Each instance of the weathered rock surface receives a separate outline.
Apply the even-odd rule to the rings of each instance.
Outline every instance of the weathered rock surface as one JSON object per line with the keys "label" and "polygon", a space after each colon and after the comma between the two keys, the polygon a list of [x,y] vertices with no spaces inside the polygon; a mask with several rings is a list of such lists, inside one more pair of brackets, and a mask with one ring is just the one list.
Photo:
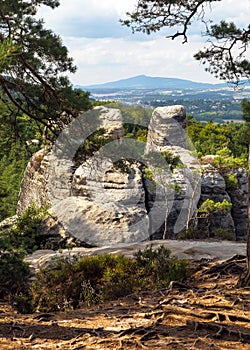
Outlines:
{"label": "weathered rock surface", "polygon": [[[164,169],[164,165],[160,166],[165,170],[155,177],[156,183],[162,185],[162,198],[158,210],[160,214],[161,225],[159,225],[159,215],[151,215],[151,237],[154,239],[159,239],[163,237],[173,238],[178,233],[185,229],[187,221],[191,219],[197,207],[200,196],[201,182],[200,165],[196,156],[191,153],[187,148],[187,140],[185,127],[186,125],[186,115],[184,107],[176,105],[177,106],[159,107],[154,110],[150,123],[147,139],[146,149],[146,153],[155,152],[165,152],[179,158],[179,165],[171,172]],[[151,189],[152,185],[147,187],[150,208],[155,205],[155,197]],[[155,174],[155,164],[151,168]]]}
{"label": "weathered rock surface", "polygon": [[94,108],[94,110],[99,112],[99,115],[100,127],[105,129],[105,135],[108,136],[112,137],[114,139],[119,139],[123,137],[124,135],[123,120],[121,111],[119,109],[107,108],[102,106],[98,106]]}
{"label": "weathered rock surface", "polygon": [[11,229],[16,223],[18,218],[18,217],[19,216],[15,215],[11,217],[9,217],[0,222],[0,232],[4,232],[3,231]]}
{"label": "weathered rock surface", "polygon": [[238,240],[242,240],[246,239],[246,235],[248,223],[248,175],[245,169],[239,168],[233,173],[236,177],[237,181],[237,186],[226,189],[231,199],[232,205],[232,216],[234,223],[236,234]]}
{"label": "weathered rock surface", "polygon": [[134,242],[148,239],[148,218],[145,206],[145,195],[142,183],[141,175],[138,167],[134,166],[129,174],[113,168],[113,163],[107,159],[103,158],[98,159],[98,167],[96,168],[96,159],[91,159],[77,169],[73,177],[72,186],[72,195],[58,202],[51,210],[54,210],[59,220],[67,231],[78,239],[91,245],[99,245],[114,244],[118,242]]}
{"label": "weathered rock surface", "polygon": [[41,249],[49,249],[55,251],[61,249],[72,249],[73,247],[77,247],[81,246],[81,241],[74,236],[69,234],[64,228],[61,222],[59,222],[58,218],[54,217],[50,215],[44,219],[37,229],[36,234],[36,245]]}
{"label": "weathered rock surface", "polygon": [[35,271],[36,270],[48,262],[53,258],[58,257],[79,256],[105,254],[105,253],[112,254],[122,254],[131,258],[136,252],[145,250],[149,245],[149,243],[153,250],[163,246],[170,250],[172,255],[180,259],[194,260],[207,259],[216,259],[220,260],[227,259],[236,254],[246,256],[246,243],[233,242],[227,241],[206,241],[162,240],[154,240],[156,241],[118,244],[94,248],[74,248],[69,251],[68,249],[55,252],[50,250],[39,250],[28,256],[25,259]]}
{"label": "weathered rock surface", "polygon": [[[212,165],[214,157],[211,156],[207,157],[203,157],[203,166],[202,164],[203,173],[201,185],[201,194],[199,206],[207,199],[211,199],[216,202],[222,202],[224,199],[233,204],[230,212],[218,215],[214,215],[211,229],[216,228],[221,228],[230,233],[238,240],[245,240],[247,232],[248,216],[247,212],[248,208],[248,176],[246,170],[242,168],[237,169],[224,174],[224,176]],[[235,176],[237,184],[233,186],[228,186],[225,180],[229,174]]]}
{"label": "weathered rock surface", "polygon": [[147,139],[146,152],[155,151],[161,151],[162,147],[169,146],[178,146],[185,149],[186,147],[186,135],[185,131],[186,121],[186,113],[184,107],[180,105],[174,105],[176,106],[159,107],[154,110],[150,123],[149,128]]}
{"label": "weathered rock surface", "polygon": [[[50,212],[57,217],[58,222],[63,226],[65,236],[70,235],[85,244],[90,245],[102,245],[120,242],[133,242],[148,239],[148,217],[145,205],[145,193],[142,181],[141,172],[137,164],[130,165],[129,172],[124,172],[123,169],[115,168],[111,160],[104,156],[99,156],[97,152],[94,156],[89,158],[76,168],[73,158],[74,154],[69,155],[65,151],[62,156],[52,150],[41,159],[40,167],[34,167],[31,161],[28,166],[22,184],[20,198],[18,205],[18,214],[22,213],[26,208],[34,202],[39,206],[47,204],[51,207]],[[94,110],[100,115],[99,127],[105,127],[104,137],[111,137],[115,140],[119,140],[123,135],[120,110],[99,107]],[[79,140],[66,139],[71,145]],[[65,147],[61,142],[60,147]]]}
{"label": "weathered rock surface", "polygon": [[39,207],[42,207],[47,205],[49,201],[47,194],[46,187],[46,176],[47,162],[45,158],[47,152],[44,148],[33,155],[31,159],[26,168],[22,182],[19,196],[19,200],[17,206],[17,214],[21,214],[25,209],[34,203]]}
{"label": "weathered rock surface", "polygon": [[[209,164],[203,166],[203,174],[201,182],[201,194],[199,203],[199,207],[205,200],[210,199],[216,202],[222,202],[225,200],[231,203],[231,199],[226,189],[226,185],[225,180],[221,174],[219,173],[217,169],[213,167]],[[219,228],[228,232],[236,239],[236,232],[234,223],[231,212],[224,212],[226,213],[214,214],[210,219],[210,226],[208,236],[215,229]],[[201,219],[198,223],[198,229],[204,230],[204,223]],[[206,221],[205,223],[206,227],[207,225]]]}
{"label": "weathered rock surface", "polygon": [[[35,154],[27,167],[22,184],[17,213],[21,213],[34,202],[39,206],[49,205],[60,226],[59,233],[62,237],[73,237],[73,241],[88,246],[114,245],[118,243],[128,243],[152,239],[173,238],[186,227],[196,212],[197,206],[209,198],[215,201],[227,200],[232,203],[232,212],[214,218],[214,225],[232,233],[238,239],[244,239],[246,234],[247,216],[247,174],[242,168],[237,171],[238,186],[228,191],[224,177],[209,163],[213,163],[213,156],[203,161],[202,170],[195,154],[186,148],[190,142],[186,139],[185,124],[186,119],[184,106],[156,107],[151,119],[145,148],[140,149],[141,143],[123,138],[122,116],[120,110],[101,107],[94,108],[94,127],[91,123],[92,114],[87,115],[90,120],[85,128],[84,120],[76,121],[72,130],[66,130],[56,147],[50,152],[43,150]],[[84,156],[81,161],[74,161],[75,151],[86,141],[82,134],[87,137],[97,126],[105,129],[104,137],[111,138],[109,150],[106,145],[89,157]],[[179,164],[171,172],[163,152],[179,157]],[[114,161],[119,160],[122,156],[133,159],[133,163],[114,165]],[[145,168],[154,174],[153,178],[145,174]],[[56,225],[52,225],[54,231]]]}

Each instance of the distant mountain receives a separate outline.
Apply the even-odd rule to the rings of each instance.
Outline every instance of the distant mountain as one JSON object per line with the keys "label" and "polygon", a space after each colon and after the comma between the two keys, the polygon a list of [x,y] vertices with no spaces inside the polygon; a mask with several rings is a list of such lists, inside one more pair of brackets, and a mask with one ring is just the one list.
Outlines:
{"label": "distant mountain", "polygon": [[226,87],[228,84],[213,84],[196,82],[188,80],[174,78],[152,77],[144,75],[139,75],[134,77],[133,77],[116,81],[99,84],[94,85],[84,86],[77,85],[76,88],[80,88],[84,90],[92,91],[98,89],[128,89],[126,90],[133,89],[163,89],[161,88],[168,89],[210,89]]}

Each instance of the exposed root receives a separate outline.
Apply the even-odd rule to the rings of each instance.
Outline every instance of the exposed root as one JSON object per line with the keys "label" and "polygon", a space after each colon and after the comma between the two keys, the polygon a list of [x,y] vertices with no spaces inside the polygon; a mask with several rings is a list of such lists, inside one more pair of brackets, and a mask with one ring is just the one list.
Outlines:
{"label": "exposed root", "polygon": [[173,281],[170,286],[159,291],[144,291],[113,302],[108,302],[104,305],[58,314],[19,315],[9,316],[7,312],[0,313],[0,348],[5,350],[24,349],[54,350],[58,349],[81,350],[103,349],[108,350],[133,350],[137,349],[148,350],[214,350],[233,349],[250,350],[250,288],[236,288],[238,277],[237,272],[245,267],[245,257],[235,256],[225,261],[219,262],[205,262],[199,265],[194,274],[184,283]]}
{"label": "exposed root", "polygon": [[198,322],[191,320],[187,320],[187,325],[191,328],[196,332],[199,330],[204,330],[208,332],[209,332],[209,336],[216,339],[217,338],[235,341],[250,343],[250,334],[248,333],[244,333],[237,331],[234,330],[228,326],[212,322]]}

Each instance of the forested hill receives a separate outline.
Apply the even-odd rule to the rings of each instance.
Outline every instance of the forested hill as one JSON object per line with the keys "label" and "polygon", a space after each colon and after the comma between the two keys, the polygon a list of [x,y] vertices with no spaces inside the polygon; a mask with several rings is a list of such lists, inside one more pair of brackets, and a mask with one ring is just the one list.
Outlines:
{"label": "forested hill", "polygon": [[175,78],[153,77],[144,75],[139,75],[134,77],[133,77],[116,81],[93,85],[83,86],[78,85],[77,87],[87,90],[100,89],[158,89],[162,88],[167,89],[204,89],[223,88],[227,87],[227,84],[216,84],[204,83],[196,82],[188,80]]}
{"label": "forested hill", "polygon": [[212,84],[195,82],[187,80],[173,78],[151,77],[143,75],[106,83],[86,86],[77,85],[76,87],[83,90],[88,90],[91,94],[92,98],[100,101],[117,101],[129,105],[141,105],[147,108],[153,108],[158,106],[173,105],[179,104],[185,106],[187,112],[193,116],[196,120],[203,121],[209,121],[222,122],[234,120],[242,120],[241,102],[242,98],[250,99],[250,87],[245,82],[243,90],[240,85],[238,89],[226,84]]}

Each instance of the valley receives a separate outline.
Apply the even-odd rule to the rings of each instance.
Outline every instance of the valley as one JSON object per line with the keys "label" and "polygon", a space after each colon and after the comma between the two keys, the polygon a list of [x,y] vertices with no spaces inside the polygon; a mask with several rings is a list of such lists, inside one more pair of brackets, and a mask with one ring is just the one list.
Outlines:
{"label": "valley", "polygon": [[188,114],[192,116],[199,121],[212,121],[221,123],[234,121],[238,122],[242,120],[241,101],[244,98],[250,98],[250,85],[241,85],[237,87],[224,84],[214,84],[198,83],[187,80],[168,78],[162,78],[141,76],[130,78],[119,81],[96,85],[86,86],[77,85],[76,87],[90,92],[92,99],[100,101],[116,101],[126,105],[140,105],[146,108],[154,108],[159,106],[174,105],[178,104],[184,106]]}

